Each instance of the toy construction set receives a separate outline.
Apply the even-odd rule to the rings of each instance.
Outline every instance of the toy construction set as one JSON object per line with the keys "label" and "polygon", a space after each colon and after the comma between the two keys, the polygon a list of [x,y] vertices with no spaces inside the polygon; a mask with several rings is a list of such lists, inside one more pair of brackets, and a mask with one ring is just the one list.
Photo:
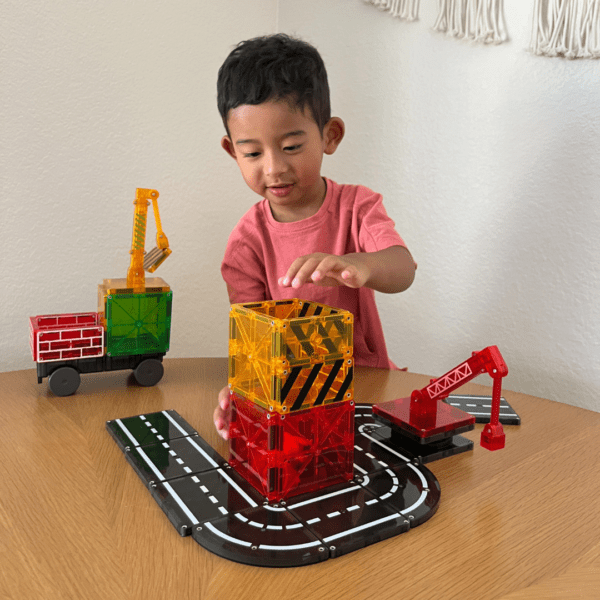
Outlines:
{"label": "toy construction set", "polygon": [[[229,318],[229,384],[232,410],[229,434],[229,461],[224,459],[174,410],[113,419],[105,427],[177,531],[219,556],[250,565],[280,567],[302,566],[328,560],[415,528],[435,515],[441,492],[438,481],[425,464],[473,449],[473,442],[459,434],[473,429],[475,422],[486,422],[480,444],[491,451],[504,448],[505,439],[502,424],[519,424],[519,417],[501,396],[502,379],[509,372],[497,346],[486,347],[409,397],[374,405],[362,404],[353,394],[353,315],[347,311],[299,299],[232,305]],[[171,252],[161,227],[155,190],[137,189],[131,262],[126,280],[105,280],[99,287],[99,312],[31,317],[31,345],[40,383],[48,375],[50,390],[62,397],[76,392],[81,373],[130,368],[141,385],[155,385],[163,375],[162,359],[169,347],[172,298],[171,288],[161,279],[144,279],[144,269],[153,272]],[[449,394],[483,372],[493,379],[493,398]],[[151,200],[157,224],[157,249],[145,255],[146,213]]]}

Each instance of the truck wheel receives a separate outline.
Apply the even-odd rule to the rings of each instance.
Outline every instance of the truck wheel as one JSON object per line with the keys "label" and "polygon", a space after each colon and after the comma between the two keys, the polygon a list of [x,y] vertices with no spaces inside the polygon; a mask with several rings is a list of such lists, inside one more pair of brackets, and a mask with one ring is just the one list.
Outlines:
{"label": "truck wheel", "polygon": [[135,380],[142,386],[152,386],[158,383],[162,379],[164,372],[164,368],[162,362],[156,359],[146,359],[140,363],[134,371]]}
{"label": "truck wheel", "polygon": [[80,384],[81,378],[79,373],[74,367],[60,367],[51,373],[49,377],[49,386],[54,395],[62,397],[71,395],[76,392]]}

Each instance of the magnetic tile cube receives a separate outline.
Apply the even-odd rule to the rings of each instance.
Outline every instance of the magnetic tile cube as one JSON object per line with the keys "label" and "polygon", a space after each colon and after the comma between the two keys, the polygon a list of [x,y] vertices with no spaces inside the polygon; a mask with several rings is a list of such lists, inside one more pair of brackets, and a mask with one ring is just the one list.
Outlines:
{"label": "magnetic tile cube", "polygon": [[354,438],[354,402],[333,403],[287,414],[271,413],[245,398],[231,394],[233,406],[229,432],[230,442],[230,465],[268,500],[279,500],[302,493],[314,491],[334,484],[349,481],[353,476]]}
{"label": "magnetic tile cube", "polygon": [[124,356],[157,353],[166,353],[169,349],[170,341],[172,303],[172,291],[162,279],[149,280],[145,293],[135,293],[130,289],[118,286],[124,285],[124,280],[106,280],[98,287],[100,314],[106,326],[106,351],[109,356]]}
{"label": "magnetic tile cube", "polygon": [[287,300],[233,305],[230,312],[229,358],[229,383],[232,391],[271,412],[285,414],[309,408],[353,399],[353,316],[350,312],[314,302],[291,299]]}

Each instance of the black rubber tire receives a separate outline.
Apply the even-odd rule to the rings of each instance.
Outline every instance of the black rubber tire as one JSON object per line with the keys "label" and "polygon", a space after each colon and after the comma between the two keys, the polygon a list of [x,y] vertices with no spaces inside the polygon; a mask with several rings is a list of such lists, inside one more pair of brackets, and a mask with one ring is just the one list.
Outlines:
{"label": "black rubber tire", "polygon": [[147,387],[149,386],[153,386],[159,382],[162,378],[164,373],[164,368],[162,362],[156,359],[146,359],[139,364],[134,371],[135,378],[139,385]]}
{"label": "black rubber tire", "polygon": [[63,366],[52,372],[49,377],[49,385],[50,389],[56,396],[63,397],[73,395],[77,390],[81,381],[80,373],[75,368],[71,367]]}

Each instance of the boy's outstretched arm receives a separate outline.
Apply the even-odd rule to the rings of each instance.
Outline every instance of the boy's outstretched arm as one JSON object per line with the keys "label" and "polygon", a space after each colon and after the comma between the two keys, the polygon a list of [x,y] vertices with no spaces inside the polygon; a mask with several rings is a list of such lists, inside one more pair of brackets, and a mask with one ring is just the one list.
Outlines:
{"label": "boy's outstretched arm", "polygon": [[338,286],[342,285],[354,288],[367,287],[383,293],[397,293],[408,289],[414,280],[416,265],[410,253],[404,246],[393,246],[380,251],[369,253],[353,253],[340,256],[322,253],[315,253],[300,257],[293,262],[284,277],[279,279],[279,284],[285,287],[291,287],[295,288],[307,283],[324,286]]}

